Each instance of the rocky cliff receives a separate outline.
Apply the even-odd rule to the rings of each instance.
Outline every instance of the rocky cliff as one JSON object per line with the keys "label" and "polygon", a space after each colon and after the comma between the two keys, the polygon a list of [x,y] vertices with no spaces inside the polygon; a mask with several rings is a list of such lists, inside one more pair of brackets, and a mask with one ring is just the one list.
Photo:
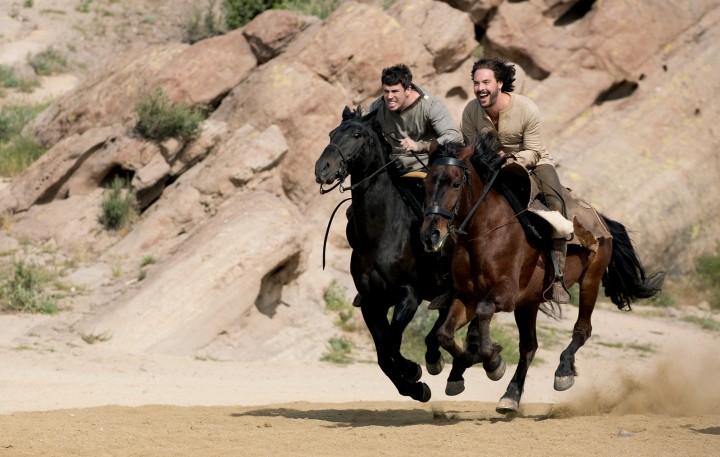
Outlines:
{"label": "rocky cliff", "polygon": [[[349,256],[342,217],[334,220],[328,247],[328,269],[321,270],[323,234],[332,209],[345,195],[319,195],[312,168],[345,106],[365,105],[378,96],[380,69],[402,61],[412,67],[417,84],[444,99],[456,119],[473,96],[469,70],[478,50],[514,60],[520,67],[519,90],[533,98],[542,110],[546,137],[565,185],[629,228],[647,267],[679,274],[691,270],[696,256],[714,251],[720,239],[720,207],[715,191],[720,175],[718,109],[711,101],[720,88],[720,2],[707,0],[632,2],[542,0],[520,1],[397,1],[384,8],[383,1],[345,2],[326,20],[273,9],[238,30],[190,45],[171,40],[130,49],[97,68],[52,103],[25,131],[50,150],[38,161],[0,190],[0,212],[7,215],[0,241],[3,251],[48,263],[48,251],[68,262],[66,280],[79,286],[63,300],[66,307],[80,312],[60,314],[66,328],[58,338],[77,339],[79,334],[112,334],[106,344],[124,350],[211,355],[221,358],[318,358],[334,328],[323,312],[323,291],[333,279],[353,290],[347,269]],[[174,100],[211,110],[199,136],[192,140],[147,141],[134,134],[134,103],[159,86]],[[107,232],[98,222],[104,183],[117,176],[129,176],[141,209],[140,219],[127,231]],[[137,280],[138,263],[149,255],[158,260],[142,280]]]}

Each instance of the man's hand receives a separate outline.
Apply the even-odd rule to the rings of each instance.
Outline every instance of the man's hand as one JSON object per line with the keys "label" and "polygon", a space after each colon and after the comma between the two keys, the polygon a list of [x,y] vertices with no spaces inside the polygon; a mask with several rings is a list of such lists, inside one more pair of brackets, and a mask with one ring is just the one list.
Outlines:
{"label": "man's hand", "polygon": [[417,142],[409,138],[403,138],[400,142],[401,147],[403,148],[405,152],[413,152],[430,153],[434,152],[437,148],[438,144],[437,140],[433,139],[429,141],[423,141]]}
{"label": "man's hand", "polygon": [[403,138],[400,142],[401,147],[407,152],[418,152],[419,148],[418,149],[418,144],[413,140],[409,138]]}

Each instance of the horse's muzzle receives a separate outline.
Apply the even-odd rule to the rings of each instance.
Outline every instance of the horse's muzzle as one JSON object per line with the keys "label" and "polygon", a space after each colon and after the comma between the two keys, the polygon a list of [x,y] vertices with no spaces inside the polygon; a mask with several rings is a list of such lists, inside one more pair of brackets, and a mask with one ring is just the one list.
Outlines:
{"label": "horse's muzzle", "polygon": [[440,230],[436,229],[424,231],[421,232],[421,239],[424,246],[426,252],[440,252],[442,249],[447,238],[447,234],[443,235],[441,234]]}

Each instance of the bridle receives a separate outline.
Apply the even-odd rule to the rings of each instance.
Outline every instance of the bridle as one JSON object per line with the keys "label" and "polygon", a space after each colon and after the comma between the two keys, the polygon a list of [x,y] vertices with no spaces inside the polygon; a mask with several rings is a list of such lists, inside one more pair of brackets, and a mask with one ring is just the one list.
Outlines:
{"label": "bridle", "polygon": [[[482,193],[476,201],[467,215],[460,225],[457,228],[451,224],[459,212],[461,198],[458,198],[456,203],[452,212],[448,211],[441,207],[436,205],[431,206],[425,209],[424,216],[435,214],[448,219],[448,232],[454,236],[467,234],[465,228],[487,195],[493,183],[499,172],[498,168],[485,185]],[[440,165],[456,166],[462,168],[464,173],[462,182],[459,191],[462,192],[466,184],[469,183],[469,170],[468,165],[465,161],[451,157],[440,157],[432,162],[431,166]]]}
{"label": "bridle", "polygon": [[[344,121],[336,128],[329,133],[331,141],[327,147],[333,148],[337,151],[341,158],[340,165],[338,168],[337,177],[338,182],[326,189],[323,188],[323,184],[320,184],[320,194],[328,193],[338,187],[340,192],[350,191],[354,189],[367,181],[371,180],[389,166],[394,164],[397,159],[389,161],[369,176],[356,183],[348,187],[343,186],[344,181],[348,175],[348,165],[349,161],[345,156],[341,148],[336,144],[332,140],[334,134],[342,127],[349,124],[362,128],[367,136],[360,149],[366,149],[368,145],[372,146],[374,133],[365,122],[349,119]],[[381,147],[375,141],[375,148]]]}

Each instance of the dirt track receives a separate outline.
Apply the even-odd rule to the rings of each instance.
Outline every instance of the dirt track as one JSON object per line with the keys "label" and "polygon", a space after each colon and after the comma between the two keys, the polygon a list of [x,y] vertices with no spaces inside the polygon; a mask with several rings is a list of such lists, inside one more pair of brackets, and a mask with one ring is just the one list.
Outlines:
{"label": "dirt track", "polygon": [[526,404],[523,416],[507,419],[494,414],[494,404],[479,402],[441,402],[424,405],[405,402],[362,402],[358,403],[294,403],[252,407],[197,407],[147,406],[134,408],[114,406],[36,413],[22,413],[0,417],[0,456],[131,456],[212,456],[227,455],[250,456],[322,456],[497,455],[567,455],[698,456],[717,455],[720,450],[720,415],[670,417],[645,414],[621,415],[600,415],[557,417],[562,414],[546,404]]}
{"label": "dirt track", "polygon": [[[447,397],[443,391],[449,367],[437,377],[422,376],[434,393],[430,402],[423,404],[401,398],[375,364],[361,362],[343,368],[319,362],[310,364],[222,362],[143,354],[113,354],[99,345],[81,347],[56,345],[50,350],[0,346],[0,456],[307,456],[566,455],[699,456],[720,455],[720,365],[715,354],[720,336],[673,318],[647,317],[600,308],[595,312],[596,334],[579,353],[576,385],[566,392],[552,391],[552,379],[559,348],[540,347],[538,361],[531,366],[520,415],[509,419],[493,410],[513,371],[512,365],[501,382],[491,383],[480,368],[466,372],[466,391],[457,397]],[[8,331],[19,321],[12,316],[0,316],[0,327]],[[573,325],[569,316],[556,325],[561,329]],[[630,347],[651,348],[640,352]]]}

